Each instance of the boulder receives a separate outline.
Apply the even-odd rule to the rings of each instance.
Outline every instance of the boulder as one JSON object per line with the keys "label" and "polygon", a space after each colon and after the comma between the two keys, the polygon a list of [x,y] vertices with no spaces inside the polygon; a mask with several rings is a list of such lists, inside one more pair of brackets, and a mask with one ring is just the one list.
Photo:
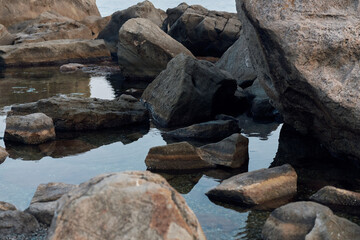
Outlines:
{"label": "boulder", "polygon": [[42,113],[34,113],[29,115],[21,116],[11,116],[7,117],[6,122],[6,126],[4,140],[9,141],[18,142],[26,144],[32,144],[36,145],[42,143],[55,139],[55,130],[53,120],[49,117]]}
{"label": "boulder", "polygon": [[94,38],[97,38],[100,32],[106,27],[109,22],[111,18],[111,16],[104,17],[96,16],[89,16],[85,18],[79,23],[86,25],[84,26],[86,26],[91,30],[93,39]]}
{"label": "boulder", "polygon": [[40,227],[35,217],[27,213],[16,210],[12,210],[14,211],[0,211],[0,233],[1,235],[12,234],[20,234],[33,232]]}
{"label": "boulder", "polygon": [[147,111],[137,99],[127,95],[121,95],[118,99],[112,100],[104,100],[93,98],[63,97],[62,96],[39,100],[38,102],[15,105],[12,106],[12,110],[7,114],[12,115],[23,115],[35,112],[42,112],[54,120],[55,130],[64,131],[73,131],[92,130],[121,127],[133,125],[143,125],[148,124],[149,120]]}
{"label": "boulder", "polygon": [[5,160],[9,155],[7,151],[2,147],[0,147],[0,164],[4,162]]}
{"label": "boulder", "polygon": [[13,44],[15,40],[15,36],[13,34],[9,33],[6,27],[1,24],[0,25],[0,46],[5,45],[11,45]]}
{"label": "boulder", "polygon": [[15,206],[12,204],[5,202],[0,201],[0,212],[5,211],[13,211],[17,210]]}
{"label": "boulder", "polygon": [[336,188],[332,186],[327,186],[321,189],[310,197],[311,200],[326,205],[347,206],[356,207],[360,207],[360,193],[337,188]]}
{"label": "boulder", "polygon": [[82,184],[78,188],[63,196],[59,201],[55,216],[49,231],[48,240],[86,239],[91,240],[100,238],[105,239],[115,239],[121,236],[121,239],[150,239],[148,240],[168,239],[201,240],[206,238],[198,221],[195,215],[187,205],[183,197],[170,186],[163,177],[149,172],[126,172],[120,173],[104,174],[94,178],[87,182]]}
{"label": "boulder", "polygon": [[213,116],[222,111],[222,108],[228,104],[236,89],[236,81],[227,73],[222,71],[210,62],[198,60],[184,54],[180,54],[169,62],[166,69],[160,73],[158,77],[147,87],[142,96],[142,100],[151,113],[155,124],[166,127],[190,125],[199,122],[208,120]]}
{"label": "boulder", "polygon": [[[290,3],[286,1],[265,1],[237,0],[237,5],[240,18],[244,26],[243,46],[249,51],[248,64],[254,67],[265,90],[273,102],[275,107],[282,113],[285,122],[291,125],[304,134],[308,133],[317,137],[330,151],[338,156],[343,156],[360,161],[360,149],[357,144],[360,136],[360,108],[359,101],[360,95],[359,86],[360,63],[359,59],[360,49],[360,41],[358,31],[354,31],[360,22],[359,14],[360,10],[358,5],[352,1],[345,0],[335,1],[298,1]],[[236,64],[243,67],[247,56],[242,56],[244,60]],[[237,50],[243,52],[244,47]]]}
{"label": "boulder", "polygon": [[360,227],[346,219],[337,216],[328,208],[322,205],[312,202],[294,202],[281,207],[272,212],[268,219],[266,221],[262,231],[263,240],[280,240],[284,239],[291,240],[305,239],[309,240],[314,239],[339,240],[352,240],[357,239],[360,235]]}
{"label": "boulder", "polygon": [[189,6],[184,2],[177,7],[172,9],[168,9],[167,12],[168,17],[164,23],[164,30],[167,30],[167,33],[186,47],[196,56],[209,56],[220,57],[239,37],[242,24],[238,19],[235,13],[231,13],[215,11],[210,11],[198,5]]}
{"label": "boulder", "polygon": [[60,67],[60,71],[63,72],[74,72],[81,69],[85,67],[85,65],[76,63],[67,63],[69,64],[65,64]]}
{"label": "boulder", "polygon": [[297,175],[294,169],[288,164],[282,165],[284,166],[267,169],[261,169],[256,171],[240,174],[223,181],[222,183],[213,189],[206,193],[209,198],[220,201],[230,202],[236,204],[247,206],[254,206],[264,204],[268,204],[269,202],[292,198],[297,193]]}
{"label": "boulder", "polygon": [[122,71],[125,76],[152,78],[152,81],[160,72],[166,68],[168,62],[178,54],[182,53],[193,57],[192,53],[181,44],[162,31],[156,24],[149,20],[142,18],[135,18],[127,21],[121,28],[119,32],[118,52],[118,62]]}
{"label": "boulder", "polygon": [[94,15],[97,16],[101,16],[96,5],[96,0],[39,0],[35,1],[31,0],[0,0],[0,6],[3,6],[0,10],[0,23],[8,27],[17,23],[32,19],[34,19],[44,12],[51,11],[78,21],[83,19],[88,16]]}
{"label": "boulder", "polygon": [[172,131],[166,132],[163,135],[166,137],[185,140],[201,140],[205,141],[210,140],[220,140],[240,131],[237,122],[232,120],[215,120],[217,121],[212,121],[196,124],[186,127],[177,129]]}
{"label": "boulder", "polygon": [[112,14],[111,19],[107,26],[98,34],[98,39],[104,39],[107,44],[108,44],[110,49],[112,53],[117,53],[117,46],[119,39],[119,31],[123,24],[130,19],[135,18],[142,18],[147,19],[151,21],[159,27],[161,27],[165,18],[166,18],[166,13],[160,9],[156,9],[153,4],[149,1],[143,1],[122,11],[118,11]]}

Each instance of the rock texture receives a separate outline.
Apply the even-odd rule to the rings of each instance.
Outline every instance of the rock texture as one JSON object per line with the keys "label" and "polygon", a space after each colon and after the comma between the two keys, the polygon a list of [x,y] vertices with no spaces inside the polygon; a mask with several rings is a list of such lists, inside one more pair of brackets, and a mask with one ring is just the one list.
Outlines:
{"label": "rock texture", "polygon": [[156,79],[147,87],[142,96],[143,101],[151,113],[155,123],[158,125],[168,127],[190,125],[199,122],[209,120],[211,116],[215,115],[223,109],[229,102],[229,97],[233,96],[236,89],[236,81],[227,73],[222,71],[210,62],[197,60],[191,57],[180,54],[168,63],[166,70],[162,71]]}
{"label": "rock texture", "polygon": [[0,164],[4,162],[5,160],[9,155],[5,149],[1,147],[0,148]]}
{"label": "rock texture", "polygon": [[80,21],[80,23],[81,23],[88,27],[91,30],[93,38],[97,38],[99,34],[107,25],[111,19],[111,16],[104,17],[96,16],[89,16]]}
{"label": "rock texture", "polygon": [[100,14],[96,5],[96,0],[39,0],[35,1],[31,0],[0,0],[0,6],[3,6],[0,10],[0,23],[8,27],[17,23],[36,18],[42,13],[47,11],[51,11],[59,14],[63,16],[68,17],[75,20],[81,20],[86,17],[91,15],[100,16]]}
{"label": "rock texture", "polygon": [[288,204],[273,211],[263,227],[262,234],[264,240],[280,240],[284,239],[291,240],[305,239],[309,240],[314,239],[341,240],[350,240],[357,239],[360,235],[360,227],[346,219],[337,216],[328,208],[322,205],[312,202],[297,202]]}
{"label": "rock texture", "polygon": [[237,0],[237,5],[240,18],[244,26],[243,48],[238,47],[239,51],[244,52],[242,61],[237,64],[244,67],[247,59],[250,64],[246,65],[253,67],[260,77],[260,81],[277,108],[283,115],[285,121],[303,133],[308,133],[317,137],[333,153],[360,160],[360,149],[357,145],[360,134],[360,109],[359,100],[360,96],[359,85],[360,65],[359,61],[360,45],[357,28],[360,22],[359,14],[360,10],[357,2],[347,0],[333,1],[262,1]]}
{"label": "rock texture", "polygon": [[126,76],[155,78],[160,72],[166,68],[168,62],[178,54],[182,53],[193,57],[192,53],[181,44],[172,38],[159,28],[156,24],[149,20],[142,18],[135,18],[127,21],[121,28],[119,32],[118,53],[118,61],[123,74]]}
{"label": "rock texture", "polygon": [[236,14],[216,11],[210,11],[201,6],[197,5],[190,6],[185,3],[181,3],[178,7],[167,10],[167,19],[165,20],[163,28],[168,32],[168,34],[188,48],[195,56],[211,56],[220,57],[239,37],[242,23],[237,18]]}
{"label": "rock texture", "polygon": [[39,229],[39,225],[35,217],[27,213],[22,212],[17,210],[12,210],[14,211],[0,211],[0,233],[1,235],[12,234],[20,234],[34,232],[38,227]]}
{"label": "rock texture", "polygon": [[50,240],[85,239],[91,240],[100,238],[105,239],[117,239],[120,235],[122,240],[135,239],[147,239],[151,240],[166,239],[202,240],[206,238],[195,215],[186,204],[184,198],[171,187],[161,176],[147,172],[126,172],[122,173],[105,174],[96,177],[85,183],[81,184],[79,188],[67,194],[60,199],[60,203],[57,209],[57,214],[52,223],[48,236]]}
{"label": "rock texture", "polygon": [[46,142],[55,139],[55,130],[53,120],[49,117],[42,113],[34,113],[29,115],[21,116],[11,116],[7,117],[6,122],[6,126],[4,140],[18,142],[26,144],[38,144]]}
{"label": "rock texture", "polygon": [[128,95],[122,95],[117,100],[102,100],[94,98],[61,97],[54,97],[47,99],[39,100],[38,102],[16,105],[13,106],[10,115],[23,115],[34,112],[42,112],[53,119],[56,130],[62,131],[85,130],[93,130],[107,128],[123,127],[131,125],[148,124],[148,113],[146,110],[138,100]]}
{"label": "rock texture", "polygon": [[5,211],[13,211],[17,210],[15,206],[12,204],[5,202],[0,201],[0,212]]}
{"label": "rock texture", "polygon": [[330,186],[326,186],[310,197],[311,201],[315,201],[325,205],[349,206],[356,207],[360,207],[360,193],[337,188]]}
{"label": "rock texture", "polygon": [[52,65],[60,63],[79,62],[96,62],[110,59],[110,51],[107,49],[103,40],[54,40],[50,41],[24,44],[12,46],[0,46],[0,67],[27,66]]}
{"label": "rock texture", "polygon": [[12,45],[14,43],[15,37],[13,34],[9,33],[7,29],[4,25],[0,24],[0,46],[5,45]]}
{"label": "rock texture", "polygon": [[290,165],[286,164],[282,166],[268,169],[261,169],[256,171],[240,174],[223,181],[220,185],[209,191],[207,194],[210,198],[221,201],[230,202],[237,204],[248,206],[253,206],[262,204],[266,204],[272,201],[276,201],[280,199],[289,198],[293,197],[297,191],[297,175],[294,169]]}

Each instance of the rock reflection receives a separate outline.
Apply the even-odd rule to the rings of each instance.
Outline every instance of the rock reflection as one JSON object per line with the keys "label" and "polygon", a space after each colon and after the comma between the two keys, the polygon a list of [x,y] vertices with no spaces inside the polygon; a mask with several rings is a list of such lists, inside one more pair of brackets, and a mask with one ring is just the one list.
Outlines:
{"label": "rock reflection", "polygon": [[241,132],[247,136],[248,137],[258,137],[262,140],[267,140],[269,135],[279,127],[280,123],[278,122],[266,122],[262,123],[256,122],[245,114],[244,114],[236,118],[239,120],[239,127],[241,128]]}
{"label": "rock reflection", "polygon": [[106,77],[107,81],[110,83],[113,88],[115,92],[115,96],[118,97],[122,94],[126,93],[132,95],[137,98],[140,98],[143,92],[147,86],[148,86],[149,82],[148,80],[136,79],[126,78],[120,73],[114,73],[107,76]]}
{"label": "rock reflection", "polygon": [[271,212],[269,211],[259,211],[255,210],[249,212],[245,227],[241,228],[239,232],[235,237],[235,239],[244,239],[261,240],[262,238],[261,234],[262,230],[262,227],[265,223]]}
{"label": "rock reflection", "polygon": [[182,194],[186,194],[190,192],[193,188],[196,185],[203,175],[203,173],[202,172],[198,172],[196,173],[182,174],[178,174],[158,173],[162,176],[167,180],[170,185],[180,193]]}

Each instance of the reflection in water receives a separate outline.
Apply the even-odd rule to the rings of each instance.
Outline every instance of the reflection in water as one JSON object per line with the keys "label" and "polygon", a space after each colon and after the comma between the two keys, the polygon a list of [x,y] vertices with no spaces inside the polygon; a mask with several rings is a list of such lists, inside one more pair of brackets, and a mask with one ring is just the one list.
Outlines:
{"label": "reflection in water", "polygon": [[91,97],[94,98],[106,99],[110,99],[110,100],[115,98],[115,95],[114,90],[108,81],[103,77],[96,76],[90,78],[90,87]]}
{"label": "reflection in water", "polygon": [[254,120],[245,114],[243,114],[237,118],[239,122],[239,126],[242,130],[242,134],[243,133],[248,137],[258,137],[263,140],[268,140],[268,136],[279,127],[280,124],[276,122],[268,122],[262,123],[254,122]]}
{"label": "reflection in water", "polygon": [[114,90],[115,93],[115,97],[118,97],[122,94],[126,93],[130,93],[125,91],[132,89],[135,90],[138,90],[138,93],[134,96],[138,98],[139,98],[144,90],[148,85],[149,81],[138,79],[129,79],[122,76],[121,73],[114,74],[108,75],[106,78],[107,80],[111,85]]}
{"label": "reflection in water", "polygon": [[269,211],[260,211],[254,210],[249,212],[245,227],[241,228],[239,233],[237,234],[236,239],[242,239],[261,240],[262,238],[261,234],[262,230],[262,227],[258,227],[264,225],[271,212]]}

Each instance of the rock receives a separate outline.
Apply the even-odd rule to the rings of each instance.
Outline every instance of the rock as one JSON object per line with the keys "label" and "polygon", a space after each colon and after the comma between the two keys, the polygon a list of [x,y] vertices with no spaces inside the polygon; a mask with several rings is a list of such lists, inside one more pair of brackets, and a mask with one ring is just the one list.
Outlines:
{"label": "rock", "polygon": [[57,210],[57,214],[54,218],[48,236],[49,240],[53,240],[60,239],[64,240],[71,239],[99,239],[99,235],[103,239],[115,239],[120,236],[123,240],[132,239],[168,239],[201,240],[206,238],[195,215],[186,204],[184,198],[171,187],[161,176],[147,172],[125,172],[123,173],[104,174],[90,180],[61,198]]}
{"label": "rock", "polygon": [[360,235],[360,227],[346,219],[337,216],[328,208],[322,205],[312,202],[294,202],[281,207],[272,212],[265,224],[262,231],[263,240],[270,240],[285,239],[289,240],[306,239],[322,239],[333,240],[337,239],[348,240],[358,239]]}
{"label": "rock", "polygon": [[159,27],[161,27],[165,18],[166,18],[166,13],[160,9],[156,9],[153,4],[149,1],[143,1],[122,11],[118,11],[112,14],[111,19],[107,26],[98,34],[98,39],[104,39],[107,44],[108,44],[110,49],[112,53],[117,53],[117,46],[119,39],[119,31],[123,24],[130,19],[135,18],[143,18],[147,19],[151,21]]}
{"label": "rock", "polygon": [[[360,24],[359,7],[352,1],[306,1],[289,3],[284,1],[262,1],[237,0],[238,11],[244,26],[244,44],[250,52],[250,59],[260,76],[260,80],[264,88],[276,107],[284,117],[284,121],[291,125],[304,134],[308,133],[315,136],[333,153],[340,157],[344,156],[359,161],[360,157],[360,149],[357,144],[360,136],[360,108],[359,101],[360,95],[358,78],[360,69],[359,65],[360,42],[358,32],[353,30]],[[252,29],[253,33],[247,30]]]}
{"label": "rock", "polygon": [[236,81],[227,73],[222,71],[210,62],[197,60],[191,57],[180,54],[170,61],[167,66],[166,70],[162,71],[156,79],[147,87],[142,96],[143,101],[151,113],[154,121],[158,125],[168,127],[190,125],[199,122],[208,120],[214,115],[221,113],[221,109],[228,104],[229,98],[233,96],[236,89]]}
{"label": "rock", "polygon": [[12,111],[7,114],[12,115],[22,115],[34,112],[42,112],[53,119],[56,130],[63,131],[73,131],[94,130],[108,128],[114,128],[135,125],[143,125],[148,124],[149,120],[147,111],[137,99],[127,95],[121,95],[119,99],[113,100],[104,100],[93,98],[63,97],[54,97],[47,99],[43,99],[33,103],[21,104],[12,106]]}
{"label": "rock", "polygon": [[100,32],[106,27],[109,22],[111,18],[111,16],[104,17],[96,16],[89,16],[80,21],[80,23],[81,23],[88,27],[92,32],[92,34],[93,38],[97,38]]}
{"label": "rock", "polygon": [[186,142],[181,142],[164,146],[154,147],[150,149],[146,158],[145,163],[148,168],[155,171],[164,170],[188,170],[209,168],[215,166],[214,164],[210,164],[204,161],[199,155],[196,148],[190,144]]}
{"label": "rock", "polygon": [[8,32],[7,28],[1,24],[0,25],[0,46],[5,45],[12,45],[14,43],[15,37],[15,36]]}
{"label": "rock", "polygon": [[196,124],[186,127],[167,132],[163,134],[165,137],[169,137],[177,139],[188,140],[186,139],[201,140],[220,140],[225,138],[229,136],[234,133],[239,132],[240,130],[236,121],[230,120],[215,120],[217,121],[212,121]]}
{"label": "rock", "polygon": [[88,16],[94,15],[97,16],[101,16],[96,5],[96,0],[38,0],[35,2],[32,0],[24,0],[20,1],[8,0],[0,0],[0,6],[3,6],[0,10],[0,23],[7,27],[27,20],[34,19],[44,12],[51,11],[61,15],[78,21],[83,19]]}
{"label": "rock", "polygon": [[121,28],[119,32],[118,53],[118,61],[124,75],[127,76],[144,77],[155,78],[160,72],[166,68],[168,62],[178,54],[183,53],[192,57],[193,57],[192,53],[181,44],[162,31],[156,24],[149,20],[142,18],[135,18],[127,21]]}
{"label": "rock", "polygon": [[0,147],[0,164],[4,162],[5,160],[9,155],[8,153],[4,148]]}
{"label": "rock", "polygon": [[34,232],[38,227],[39,229],[39,225],[35,217],[27,213],[16,210],[12,211],[0,211],[0,233],[1,235],[12,234],[20,234]]}
{"label": "rock", "polygon": [[30,206],[24,211],[30,214],[36,218],[38,222],[46,225],[50,226],[51,223],[54,216],[55,211],[58,203],[56,202],[58,201],[50,201],[52,202],[31,203]]}
{"label": "rock", "polygon": [[209,198],[220,201],[224,201],[247,206],[254,206],[262,204],[266,204],[273,201],[277,201],[280,199],[291,198],[297,193],[297,175],[294,169],[290,165],[286,164],[282,166],[268,169],[261,169],[256,171],[240,174],[225,180],[218,186],[206,193]]}
{"label": "rock", "polygon": [[217,143],[209,144],[202,147],[198,148],[198,152],[201,158],[202,159],[207,162],[215,165],[228,167],[235,168],[239,168],[248,162],[249,158],[248,149],[249,139],[245,137],[240,134],[234,134]]}
{"label": "rock", "polygon": [[236,14],[216,11],[210,11],[198,5],[189,6],[184,2],[177,7],[172,9],[168,9],[167,12],[168,17],[164,23],[164,28],[168,34],[188,48],[195,56],[209,56],[220,57],[239,37],[242,23],[237,18]]}
{"label": "rock", "polygon": [[107,49],[104,42],[101,40],[54,40],[50,41],[24,44],[13,46],[0,46],[0,67],[32,66],[51,65],[60,63],[79,62],[97,62],[110,59],[110,53]]}
{"label": "rock", "polygon": [[7,117],[6,122],[6,126],[4,140],[9,141],[18,142],[26,144],[34,144],[34,145],[46,142],[55,139],[55,130],[53,120],[49,117],[42,113],[34,113],[29,115],[21,116],[11,116]]}
{"label": "rock", "polygon": [[70,64],[65,64],[60,67],[60,71],[63,72],[74,72],[84,67],[85,67],[85,65],[76,63],[68,63]]}
{"label": "rock", "polygon": [[15,206],[12,204],[5,202],[0,201],[0,212],[7,211],[13,211],[17,210]]}
{"label": "rock", "polygon": [[326,186],[318,191],[318,192],[314,194],[309,198],[313,201],[315,201],[325,205],[349,206],[358,207],[360,206],[360,193],[337,188],[330,186]]}

